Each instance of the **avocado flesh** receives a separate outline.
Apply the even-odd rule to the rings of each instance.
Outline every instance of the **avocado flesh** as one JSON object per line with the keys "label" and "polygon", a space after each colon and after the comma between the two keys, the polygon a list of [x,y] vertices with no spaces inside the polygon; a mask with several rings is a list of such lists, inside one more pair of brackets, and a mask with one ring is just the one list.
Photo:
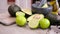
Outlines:
{"label": "avocado flesh", "polygon": [[14,14],[18,11],[21,11],[21,8],[15,4],[12,5],[11,4],[8,8],[8,11],[11,16],[13,17],[17,16]]}

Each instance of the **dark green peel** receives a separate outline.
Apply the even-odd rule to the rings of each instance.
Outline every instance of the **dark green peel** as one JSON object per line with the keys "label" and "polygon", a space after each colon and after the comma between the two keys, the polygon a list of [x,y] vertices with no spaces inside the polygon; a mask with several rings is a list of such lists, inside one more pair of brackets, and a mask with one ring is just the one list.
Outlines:
{"label": "dark green peel", "polygon": [[60,21],[60,16],[58,15],[56,15],[51,13],[47,15],[46,18],[48,18],[50,21],[52,26],[53,25],[58,25]]}
{"label": "dark green peel", "polygon": [[8,11],[10,15],[14,17],[15,15],[16,17],[15,13],[18,11],[21,11],[21,8],[15,4],[12,4],[14,5],[10,5],[8,8]]}

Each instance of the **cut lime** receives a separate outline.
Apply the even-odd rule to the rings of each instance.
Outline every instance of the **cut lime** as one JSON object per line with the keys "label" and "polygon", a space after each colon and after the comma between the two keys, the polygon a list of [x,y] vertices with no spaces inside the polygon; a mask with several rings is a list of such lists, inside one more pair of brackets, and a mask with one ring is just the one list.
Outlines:
{"label": "cut lime", "polygon": [[38,15],[42,17],[39,19],[44,18],[44,15],[42,14],[35,14],[27,18],[27,22],[28,21],[32,20],[35,15]]}
{"label": "cut lime", "polygon": [[32,18],[36,15],[33,15],[29,17],[28,16],[27,21],[30,21],[32,19],[34,19]]}
{"label": "cut lime", "polygon": [[30,28],[37,28],[39,24],[39,19],[40,21],[43,17],[44,19],[44,15],[40,14],[34,14],[36,15],[32,15],[28,20],[29,21],[28,24]]}
{"label": "cut lime", "polygon": [[16,16],[25,16],[25,13],[17,11],[16,14]]}

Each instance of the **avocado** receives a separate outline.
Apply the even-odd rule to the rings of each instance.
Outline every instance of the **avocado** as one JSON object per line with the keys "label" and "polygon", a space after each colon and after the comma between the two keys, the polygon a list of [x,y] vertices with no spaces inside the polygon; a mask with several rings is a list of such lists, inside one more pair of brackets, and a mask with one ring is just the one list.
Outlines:
{"label": "avocado", "polygon": [[31,15],[32,15],[32,13],[31,9],[22,9],[22,12],[26,13],[25,14],[26,19],[27,18]]}
{"label": "avocado", "polygon": [[57,18],[57,22],[58,24],[56,25],[60,25],[60,15],[58,15]]}
{"label": "avocado", "polygon": [[13,17],[17,16],[14,14],[18,11],[21,11],[21,8],[15,4],[13,4],[9,6],[8,9],[9,14]]}
{"label": "avocado", "polygon": [[49,13],[51,14],[49,14],[45,17],[48,18],[50,21],[52,26],[53,25],[58,25],[60,21],[60,16],[55,14]]}

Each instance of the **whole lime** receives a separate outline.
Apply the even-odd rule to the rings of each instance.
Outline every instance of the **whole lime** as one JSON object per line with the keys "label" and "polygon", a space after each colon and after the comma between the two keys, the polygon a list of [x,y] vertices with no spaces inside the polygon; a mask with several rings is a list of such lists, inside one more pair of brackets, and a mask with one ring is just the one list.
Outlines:
{"label": "whole lime", "polygon": [[45,29],[49,27],[50,25],[50,21],[48,19],[44,18],[39,21],[40,25],[41,28]]}
{"label": "whole lime", "polygon": [[26,23],[26,18],[22,16],[18,16],[17,18],[16,16],[16,24],[20,26],[24,26]]}

